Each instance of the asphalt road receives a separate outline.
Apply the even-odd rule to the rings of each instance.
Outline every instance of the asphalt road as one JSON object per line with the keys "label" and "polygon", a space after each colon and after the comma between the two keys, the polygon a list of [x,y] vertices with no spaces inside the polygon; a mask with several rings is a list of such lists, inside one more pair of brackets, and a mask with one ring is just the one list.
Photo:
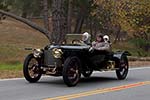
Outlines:
{"label": "asphalt road", "polygon": [[150,98],[150,67],[146,67],[148,68],[136,69],[131,69],[129,72],[127,79],[121,81],[116,79],[116,77],[115,72],[110,72],[94,73],[91,78],[86,79],[82,78],[79,84],[75,87],[67,87],[63,82],[62,77],[44,77],[37,83],[32,84],[27,82],[25,79],[18,79],[4,80],[0,80],[0,100],[54,100],[52,99],[67,100],[71,99],[74,100],[149,100]]}

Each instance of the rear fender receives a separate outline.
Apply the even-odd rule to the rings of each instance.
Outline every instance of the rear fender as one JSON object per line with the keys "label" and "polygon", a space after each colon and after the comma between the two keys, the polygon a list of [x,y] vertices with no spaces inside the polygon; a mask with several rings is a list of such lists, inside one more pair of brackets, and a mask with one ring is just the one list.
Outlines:
{"label": "rear fender", "polygon": [[114,53],[113,57],[119,59],[119,61],[122,57],[123,56],[131,56],[131,54],[127,51],[118,51]]}

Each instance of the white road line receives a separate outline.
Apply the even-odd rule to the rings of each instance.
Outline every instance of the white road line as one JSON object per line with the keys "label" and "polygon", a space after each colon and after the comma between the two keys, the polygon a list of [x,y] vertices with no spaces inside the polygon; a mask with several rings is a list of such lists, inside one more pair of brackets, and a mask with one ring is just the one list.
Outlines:
{"label": "white road line", "polygon": [[13,80],[11,81],[16,80],[21,80],[25,78],[11,78],[9,79],[0,79],[0,81],[8,81]]}
{"label": "white road line", "polygon": [[[23,80],[25,78],[12,78],[10,79],[0,79],[0,81],[12,81],[19,80]],[[139,70],[146,69],[150,69],[150,67],[139,67],[141,68],[137,67],[135,68],[131,68],[128,70]],[[96,73],[94,74],[101,73],[97,71],[93,73]],[[42,76],[45,77],[53,77],[51,76]],[[108,72],[114,72],[112,71],[105,71]]]}
{"label": "white road line", "polygon": [[135,70],[146,69],[150,69],[150,66],[146,67],[139,67],[131,68],[128,70]]}
{"label": "white road line", "polygon": [[[0,83],[2,81],[10,81],[21,80],[25,80],[25,78],[12,78],[8,79],[0,79]],[[43,76],[40,78],[52,77],[54,76]]]}

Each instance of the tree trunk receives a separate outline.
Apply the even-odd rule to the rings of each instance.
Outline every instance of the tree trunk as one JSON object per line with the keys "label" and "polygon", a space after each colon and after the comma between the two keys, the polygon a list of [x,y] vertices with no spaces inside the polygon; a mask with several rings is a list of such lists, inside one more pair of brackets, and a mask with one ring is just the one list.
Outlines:
{"label": "tree trunk", "polygon": [[72,18],[72,13],[73,3],[72,5],[73,0],[67,0],[69,1],[68,4],[68,12],[67,25],[67,29],[68,27],[67,33],[71,33],[72,32],[71,28],[72,24],[71,26],[72,19],[71,16]]}
{"label": "tree trunk", "polygon": [[84,22],[84,16],[80,15],[79,15],[77,19],[77,22],[75,28],[74,33],[81,33],[83,24]]}
{"label": "tree trunk", "polygon": [[28,17],[28,13],[27,8],[28,4],[24,4],[22,10],[22,12],[21,17],[26,18]]}
{"label": "tree trunk", "polygon": [[120,23],[119,25],[116,25],[116,31],[117,29],[115,39],[114,41],[114,45],[118,40],[119,42],[119,37],[121,29]]}
{"label": "tree trunk", "polygon": [[27,18],[27,13],[24,11],[21,16],[21,17],[26,18]]}
{"label": "tree trunk", "polygon": [[43,2],[42,1],[43,5],[43,13],[44,25],[46,29],[50,31],[50,28],[48,14],[48,0],[42,0]]}
{"label": "tree trunk", "polygon": [[49,34],[51,33],[47,30],[39,26],[33,22],[30,21],[24,18],[20,17],[8,12],[6,12],[2,10],[0,10],[0,14],[2,14],[15,19],[26,24],[32,28],[44,34],[49,40],[50,42],[51,40],[51,38]]}
{"label": "tree trunk", "polygon": [[55,43],[60,44],[65,41],[65,35],[67,32],[67,19],[65,15],[66,15],[65,12],[64,5],[64,1],[66,0],[53,0],[52,3],[52,28],[53,26],[52,31],[52,41]]}

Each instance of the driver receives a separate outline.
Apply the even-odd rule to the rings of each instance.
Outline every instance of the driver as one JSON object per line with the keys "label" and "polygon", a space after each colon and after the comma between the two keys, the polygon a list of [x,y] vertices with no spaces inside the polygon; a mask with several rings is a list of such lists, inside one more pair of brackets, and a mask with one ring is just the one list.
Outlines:
{"label": "driver", "polygon": [[81,43],[85,45],[86,45],[90,44],[91,36],[88,32],[84,32],[82,35],[82,38]]}

